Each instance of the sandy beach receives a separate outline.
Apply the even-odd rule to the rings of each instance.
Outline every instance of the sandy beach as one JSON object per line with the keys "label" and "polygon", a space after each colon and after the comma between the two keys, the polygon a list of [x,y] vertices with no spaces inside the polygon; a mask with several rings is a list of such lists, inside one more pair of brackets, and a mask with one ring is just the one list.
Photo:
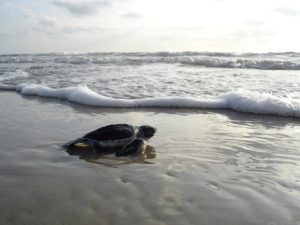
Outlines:
{"label": "sandy beach", "polygon": [[[299,147],[300,121],[295,118],[266,116],[239,113],[231,111],[215,111],[184,109],[114,109],[89,107],[71,103],[61,100],[22,96],[13,92],[1,91],[0,96],[0,138],[1,142],[0,155],[0,196],[0,224],[60,225],[64,224],[146,224],[198,224],[215,225],[250,224],[294,225],[299,223],[300,157]],[[159,132],[148,142],[154,149],[149,159],[104,157],[82,157],[68,154],[61,146],[66,142],[80,136],[93,129],[112,123],[149,124],[157,128]]]}
{"label": "sandy beach", "polygon": [[128,1],[112,0],[2,0],[0,6],[0,214],[0,225],[300,225],[300,32],[297,28],[300,15],[300,1],[290,0],[281,1],[195,0],[132,0]]}

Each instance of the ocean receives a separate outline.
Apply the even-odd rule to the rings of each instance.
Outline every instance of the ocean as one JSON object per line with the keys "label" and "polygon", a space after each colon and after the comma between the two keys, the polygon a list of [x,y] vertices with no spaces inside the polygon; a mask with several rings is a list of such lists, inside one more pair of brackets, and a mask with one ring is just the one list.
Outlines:
{"label": "ocean", "polygon": [[[300,120],[300,53],[293,52],[277,53],[263,53],[173,52],[140,53],[65,53],[0,55],[0,198],[0,224],[20,224],[43,225],[81,224],[122,225],[131,224],[152,225],[181,224],[230,225],[234,224],[251,225],[300,225]],[[79,137],[92,130],[112,123],[127,123],[137,125],[148,124],[157,128],[157,133],[148,142],[149,154],[129,157],[116,157],[112,155],[91,155],[80,153],[71,154],[62,147],[64,143]]]}
{"label": "ocean", "polygon": [[0,89],[17,89],[20,93],[24,94],[63,98],[78,103],[95,106],[116,107],[166,107],[191,108],[229,109],[244,112],[300,117],[300,77],[299,73],[300,67],[300,53],[289,53],[243,54],[221,53],[184,52],[180,53],[161,52],[157,53],[99,53],[77,54],[48,54],[26,55],[0,55]]}

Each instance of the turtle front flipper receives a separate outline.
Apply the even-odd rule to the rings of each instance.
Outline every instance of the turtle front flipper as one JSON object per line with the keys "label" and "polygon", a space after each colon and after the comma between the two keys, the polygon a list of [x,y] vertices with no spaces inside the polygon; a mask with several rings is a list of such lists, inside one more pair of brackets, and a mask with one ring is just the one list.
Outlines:
{"label": "turtle front flipper", "polygon": [[145,140],[138,138],[136,139],[135,139],[126,145],[120,150],[116,152],[116,156],[125,156],[132,155],[136,153],[140,153],[144,151],[146,148],[147,144]]}
{"label": "turtle front flipper", "polygon": [[106,152],[107,150],[102,144],[101,146],[101,142],[95,141],[93,141],[91,145],[94,152],[98,154],[102,154]]}

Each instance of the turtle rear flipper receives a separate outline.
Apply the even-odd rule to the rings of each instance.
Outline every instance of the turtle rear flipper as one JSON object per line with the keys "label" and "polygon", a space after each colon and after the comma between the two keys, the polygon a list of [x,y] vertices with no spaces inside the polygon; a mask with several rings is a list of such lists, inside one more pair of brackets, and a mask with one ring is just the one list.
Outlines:
{"label": "turtle rear flipper", "polygon": [[116,152],[116,156],[123,156],[134,155],[135,153],[139,153],[144,151],[147,145],[145,140],[138,138],[136,139],[135,139],[126,145],[119,151]]}
{"label": "turtle rear flipper", "polygon": [[63,145],[64,148],[68,149],[74,147],[87,147],[91,146],[89,144],[88,139],[84,138],[78,138],[76,139],[71,141]]}

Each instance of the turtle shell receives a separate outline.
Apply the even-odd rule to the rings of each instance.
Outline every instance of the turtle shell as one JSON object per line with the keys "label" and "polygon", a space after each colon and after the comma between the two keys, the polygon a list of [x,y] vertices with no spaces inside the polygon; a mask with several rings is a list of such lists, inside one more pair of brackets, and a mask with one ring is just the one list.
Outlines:
{"label": "turtle shell", "polygon": [[136,127],[131,125],[125,124],[112,124],[114,125],[109,125],[90,132],[83,136],[83,138],[91,139],[97,141],[102,147],[107,148],[115,148],[122,147],[127,144],[134,139],[135,139],[139,129]]}

